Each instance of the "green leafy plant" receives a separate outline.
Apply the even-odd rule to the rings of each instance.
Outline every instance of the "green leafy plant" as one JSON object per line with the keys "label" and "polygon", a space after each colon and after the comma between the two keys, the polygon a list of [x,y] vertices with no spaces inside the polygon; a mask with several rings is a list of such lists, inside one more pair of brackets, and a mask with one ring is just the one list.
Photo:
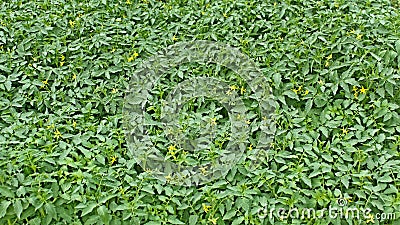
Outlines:
{"label": "green leafy plant", "polygon": [[[397,1],[388,0],[350,1],[302,1],[298,0],[274,1],[229,0],[207,1],[104,0],[100,1],[39,1],[9,0],[0,2],[0,224],[280,224],[395,224],[399,223],[400,197],[399,110],[400,20]],[[141,62],[173,43],[192,40],[207,40],[219,42],[238,48],[257,63],[272,89],[277,107],[275,111],[276,134],[267,151],[259,151],[257,144],[261,132],[250,131],[244,155],[225,177],[203,186],[177,186],[151,178],[150,173],[139,166],[128,150],[122,124],[123,98],[132,74]],[[151,119],[157,121],[162,112],[161,101],[178,84],[191,77],[211,76],[225,80],[243,97],[250,118],[257,118],[257,107],[252,99],[248,85],[230,70],[213,65],[188,64],[172,69],[150,93],[154,100],[146,109]],[[196,137],[202,125],[216,123],[214,145],[215,151],[224,149],[224,142],[229,129],[228,116],[219,103],[211,99],[194,99],[182,106],[179,116],[186,135]],[[312,208],[317,210],[338,205],[338,199],[345,200],[348,207],[371,208],[368,217],[353,218],[327,217],[306,219],[273,217],[260,218],[260,211],[273,208]],[[174,145],[156,123],[148,128],[167,158],[169,147]],[[206,151],[190,153],[186,159],[176,144],[176,160],[182,163],[194,163],[188,158],[209,160],[213,155]],[[396,218],[378,219],[377,213],[395,213]]]}

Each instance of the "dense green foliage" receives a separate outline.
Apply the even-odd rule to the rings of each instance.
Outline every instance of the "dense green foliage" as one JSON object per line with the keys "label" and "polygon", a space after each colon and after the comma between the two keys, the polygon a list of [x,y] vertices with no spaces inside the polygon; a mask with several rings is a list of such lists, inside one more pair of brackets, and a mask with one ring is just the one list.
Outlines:
{"label": "dense green foliage", "polygon": [[[324,217],[320,219],[260,218],[258,211],[273,208],[311,208],[320,209],[338,205],[338,199],[346,199],[348,206],[373,209],[371,214],[399,212],[400,208],[400,136],[399,116],[400,18],[397,2],[384,0],[368,1],[299,1],[286,0],[281,2],[241,0],[205,1],[160,1],[142,0],[62,1],[58,0],[24,1],[0,1],[0,224],[360,224],[373,223],[371,218],[349,219]],[[270,83],[277,103],[276,116],[277,133],[271,148],[254,164],[245,157],[224,179],[199,187],[180,187],[152,179],[136,163],[127,149],[122,124],[123,97],[132,73],[140,62],[173,43],[195,39],[218,41],[238,48],[256,62]],[[212,66],[198,69],[189,67],[172,70],[176,75],[218,73],[221,69]],[[197,103],[213,118],[215,104],[207,103]],[[374,217],[375,224],[397,224],[394,220],[380,221]],[[249,147],[246,155],[250,156],[252,151]],[[176,85],[176,81],[171,81],[170,86]]]}

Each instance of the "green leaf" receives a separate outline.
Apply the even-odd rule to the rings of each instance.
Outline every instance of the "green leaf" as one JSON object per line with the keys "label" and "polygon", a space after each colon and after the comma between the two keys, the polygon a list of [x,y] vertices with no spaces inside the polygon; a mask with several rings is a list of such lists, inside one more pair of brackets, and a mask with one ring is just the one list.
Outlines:
{"label": "green leaf", "polygon": [[105,224],[109,224],[109,222],[111,219],[108,209],[106,206],[103,205],[97,208],[97,212],[100,217],[100,218],[104,225]]}
{"label": "green leaf", "polygon": [[0,65],[0,70],[6,72],[6,73],[10,73],[11,71],[11,70],[3,65]]}
{"label": "green leaf", "polygon": [[55,207],[52,203],[46,203],[44,206],[45,210],[47,215],[54,219],[58,218],[57,217],[57,215]]}
{"label": "green leaf", "polygon": [[241,216],[239,217],[234,220],[233,221],[231,225],[237,225],[241,224],[244,220],[244,218],[245,217]]}
{"label": "green leaf", "polygon": [[333,162],[333,157],[331,155],[325,154],[321,154],[321,157],[325,160],[329,162]]}
{"label": "green leaf", "polygon": [[275,73],[273,76],[273,80],[274,80],[275,87],[279,87],[281,83],[281,75],[279,73]]}
{"label": "green leaf", "polygon": [[393,179],[389,176],[391,175],[386,175],[388,174],[384,175],[384,176],[377,179],[379,181],[377,182],[389,183],[393,182]]}
{"label": "green leaf", "polygon": [[19,220],[21,215],[21,214],[23,210],[23,206],[22,205],[21,200],[17,199],[14,203],[13,205],[14,207],[14,211],[16,214],[18,218]]}
{"label": "green leaf", "polygon": [[186,224],[175,217],[171,217],[171,215],[168,219],[168,223],[169,222],[172,224]]}
{"label": "green leaf", "polygon": [[342,183],[346,188],[347,190],[349,187],[349,177],[350,176],[346,175],[344,176],[343,176],[340,178]]}
{"label": "green leaf", "polygon": [[95,202],[90,202],[82,211],[81,217],[82,215],[82,217],[92,212],[93,210],[97,205],[97,203]]}
{"label": "green leaf", "polygon": [[6,213],[8,208],[11,203],[10,201],[5,200],[1,202],[0,207],[0,218],[4,217]]}
{"label": "green leaf", "polygon": [[312,184],[311,179],[308,178],[303,176],[302,178],[301,178],[304,183],[311,188],[312,188]]}
{"label": "green leaf", "polygon": [[288,96],[288,97],[292,99],[299,100],[299,98],[297,94],[293,91],[291,90],[287,90],[289,91],[285,91],[282,95]]}
{"label": "green leaf", "polygon": [[4,196],[5,197],[14,198],[15,196],[14,192],[12,192],[9,188],[5,187],[0,187],[0,194]]}
{"label": "green leaf", "polygon": [[161,223],[160,222],[150,221],[144,224],[145,225],[160,225]]}
{"label": "green leaf", "polygon": [[147,192],[151,194],[155,194],[153,190],[152,185],[149,185],[142,187],[142,190]]}
{"label": "green leaf", "polygon": [[223,220],[229,220],[230,219],[236,215],[236,210],[234,209],[229,210],[225,215],[224,214]]}
{"label": "green leaf", "polygon": [[198,215],[191,215],[189,218],[189,225],[196,225],[199,217]]}

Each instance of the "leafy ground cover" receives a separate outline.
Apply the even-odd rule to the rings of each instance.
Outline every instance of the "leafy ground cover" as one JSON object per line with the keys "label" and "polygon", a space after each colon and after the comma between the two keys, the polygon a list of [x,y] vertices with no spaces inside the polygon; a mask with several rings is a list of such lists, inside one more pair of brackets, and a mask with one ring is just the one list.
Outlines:
{"label": "leafy ground cover", "polygon": [[[395,224],[399,222],[400,196],[399,111],[400,19],[397,1],[244,1],[152,1],[148,0],[56,1],[12,1],[0,1],[0,224]],[[238,48],[256,62],[272,87],[277,107],[275,112],[277,133],[270,147],[254,167],[249,159],[256,146],[249,145],[244,158],[223,179],[198,187],[182,187],[152,179],[137,164],[127,149],[122,124],[123,97],[132,73],[142,61],[171,44],[197,39],[222,42]],[[306,218],[262,217],[259,213],[273,209],[313,208],[317,210],[342,205],[359,208],[371,208],[366,219],[362,214],[359,219],[339,217]],[[230,72],[215,66],[199,67],[189,65],[172,70],[170,79],[164,82],[166,91],[190,73],[195,76],[210,75],[229,77]],[[214,123],[225,124],[227,114],[214,102],[194,102],[187,104],[186,112],[197,111],[209,116]],[[243,92],[247,85],[237,79],[232,91]],[[396,219],[380,220],[377,215],[396,213]],[[155,115],[158,109],[155,103],[151,109]],[[160,91],[154,90],[154,96],[160,95]],[[194,135],[197,129],[189,129]]]}

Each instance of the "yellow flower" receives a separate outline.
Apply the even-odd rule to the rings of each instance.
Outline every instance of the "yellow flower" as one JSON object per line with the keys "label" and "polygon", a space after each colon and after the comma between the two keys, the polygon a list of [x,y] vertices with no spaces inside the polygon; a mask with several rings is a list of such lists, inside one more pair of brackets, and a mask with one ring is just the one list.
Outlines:
{"label": "yellow flower", "polygon": [[134,56],[130,56],[128,59],[128,62],[130,62],[134,60],[135,59]]}
{"label": "yellow flower", "polygon": [[173,151],[176,150],[176,145],[170,145],[168,148],[169,151]]}
{"label": "yellow flower", "polygon": [[331,54],[325,58],[328,60],[332,59],[332,54]]}
{"label": "yellow flower", "polygon": [[243,87],[242,86],[240,90],[241,94],[242,94],[246,92],[246,89]]}
{"label": "yellow flower", "polygon": [[352,90],[355,92],[359,91],[357,90],[359,89],[355,86],[353,86]]}
{"label": "yellow flower", "polygon": [[126,3],[126,4],[130,5],[131,4],[130,0],[127,0]]}
{"label": "yellow flower", "polygon": [[361,90],[360,88],[360,93],[365,94],[367,93],[365,92],[369,89],[366,89],[362,86]]}
{"label": "yellow flower", "polygon": [[74,122],[72,124],[75,129],[76,127],[76,121],[72,121]]}
{"label": "yellow flower", "polygon": [[46,128],[46,129],[50,129],[54,128],[54,124],[50,124],[52,125],[48,125]]}
{"label": "yellow flower", "polygon": [[298,89],[292,89],[296,94],[302,90],[302,86],[299,86]]}
{"label": "yellow flower", "polygon": [[247,125],[251,124],[250,120],[246,120],[245,122]]}
{"label": "yellow flower", "polygon": [[321,78],[318,82],[320,85],[324,85],[323,79],[322,81]]}
{"label": "yellow flower", "polygon": [[304,94],[305,95],[309,94],[309,90],[306,90]]}
{"label": "yellow flower", "polygon": [[235,85],[233,85],[229,87],[231,88],[229,89],[233,90],[237,90],[239,88]]}
{"label": "yellow flower", "polygon": [[302,90],[302,86],[299,86],[298,89],[298,91],[301,91]]}
{"label": "yellow flower", "polygon": [[165,176],[165,179],[168,181],[170,181],[172,178],[170,173],[169,175]]}
{"label": "yellow flower", "polygon": [[348,134],[349,131],[347,130],[349,129],[343,128],[341,129],[343,134]]}
{"label": "yellow flower", "polygon": [[49,84],[48,83],[48,80],[47,79],[44,81],[41,82],[45,85]]}
{"label": "yellow flower", "polygon": [[109,52],[114,53],[116,49],[114,48]]}
{"label": "yellow flower", "polygon": [[175,35],[172,37],[173,42],[174,41],[177,41],[178,40]]}
{"label": "yellow flower", "polygon": [[211,118],[211,123],[212,125],[216,125],[217,123],[216,122],[216,118]]}
{"label": "yellow flower", "polygon": [[330,64],[328,60],[327,60],[325,64],[325,67],[328,67]]}
{"label": "yellow flower", "polygon": [[207,219],[214,225],[218,224],[217,223],[217,221],[219,217],[215,218],[211,218],[211,217]]}
{"label": "yellow flower", "polygon": [[253,145],[251,143],[250,146],[249,145],[248,150],[250,150],[250,152],[253,148]]}
{"label": "yellow flower", "polygon": [[111,159],[110,164],[113,165],[117,160],[117,156],[112,156]]}
{"label": "yellow flower", "polygon": [[69,24],[71,27],[74,27],[75,23],[75,21],[71,21],[70,19]]}
{"label": "yellow flower", "polygon": [[64,65],[64,61],[61,61],[60,64],[60,66],[63,66]]}
{"label": "yellow flower", "polygon": [[358,34],[356,38],[357,40],[361,40],[361,39],[363,35],[362,34]]}
{"label": "yellow flower", "polygon": [[272,142],[271,141],[270,146],[271,148],[275,146],[276,145]]}
{"label": "yellow flower", "polygon": [[62,135],[58,130],[57,128],[56,131],[54,133],[54,137],[58,139],[58,138],[62,137]]}
{"label": "yellow flower", "polygon": [[354,96],[357,100],[358,96],[358,92],[355,92],[354,95]]}
{"label": "yellow flower", "polygon": [[213,206],[209,206],[203,203],[202,205],[204,212],[208,213],[209,211],[212,207]]}
{"label": "yellow flower", "polygon": [[223,15],[226,19],[227,18],[227,14],[225,13],[223,13]]}
{"label": "yellow flower", "polygon": [[133,55],[128,58],[128,62],[130,62],[134,60],[135,59],[137,59],[135,58],[139,55],[138,54],[137,52],[134,52]]}
{"label": "yellow flower", "polygon": [[207,173],[207,168],[205,167],[200,167],[200,170],[203,175],[206,175]]}
{"label": "yellow flower", "polygon": [[176,147],[176,145],[170,145],[168,148],[168,154],[172,156],[174,160],[175,159],[176,159],[175,153],[176,154],[175,150],[177,150]]}
{"label": "yellow flower", "polygon": [[375,223],[374,218],[375,217],[371,214],[369,214],[368,217],[369,219],[365,222],[367,223],[371,223],[369,222],[374,223]]}
{"label": "yellow flower", "polygon": [[231,95],[232,94],[231,90],[229,90],[225,93],[228,95]]}
{"label": "yellow flower", "polygon": [[111,92],[114,94],[117,92],[117,89],[113,88]]}
{"label": "yellow flower", "polygon": [[73,75],[72,79],[75,80],[76,80],[77,76],[78,75],[74,74]]}

